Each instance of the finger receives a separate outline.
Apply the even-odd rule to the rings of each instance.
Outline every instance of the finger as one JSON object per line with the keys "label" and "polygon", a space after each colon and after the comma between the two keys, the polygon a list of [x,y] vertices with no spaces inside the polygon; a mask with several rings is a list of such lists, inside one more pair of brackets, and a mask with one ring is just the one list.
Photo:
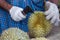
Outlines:
{"label": "finger", "polygon": [[19,7],[19,9],[17,9],[23,11],[23,9]]}
{"label": "finger", "polygon": [[45,18],[48,20],[49,20],[53,17],[52,13],[50,14]]}
{"label": "finger", "polygon": [[26,18],[26,15],[25,17],[19,9],[18,16],[22,18]]}
{"label": "finger", "polygon": [[18,15],[17,19],[18,18],[20,20],[24,19]]}
{"label": "finger", "polygon": [[45,13],[43,14],[48,15],[50,14],[50,10],[46,11],[45,12]]}
{"label": "finger", "polygon": [[18,20],[22,20],[22,18],[19,14],[19,9],[15,14],[15,16],[17,19]]}
{"label": "finger", "polygon": [[19,20],[18,15],[14,15],[12,19],[16,21],[20,21],[20,18]]}
{"label": "finger", "polygon": [[23,19],[18,17],[17,16],[16,21],[21,21]]}
{"label": "finger", "polygon": [[60,23],[60,18],[59,21]]}
{"label": "finger", "polygon": [[26,16],[25,16],[20,12],[19,16],[22,18],[26,18]]}
{"label": "finger", "polygon": [[55,17],[54,17],[51,19],[51,23],[54,23],[55,22],[57,18]]}
{"label": "finger", "polygon": [[54,25],[57,26],[59,26],[59,21],[56,21]]}

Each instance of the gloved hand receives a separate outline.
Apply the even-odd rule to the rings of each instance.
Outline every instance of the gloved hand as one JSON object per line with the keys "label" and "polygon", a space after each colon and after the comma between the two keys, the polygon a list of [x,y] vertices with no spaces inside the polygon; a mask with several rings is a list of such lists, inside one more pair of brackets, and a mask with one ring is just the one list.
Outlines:
{"label": "gloved hand", "polygon": [[10,11],[11,18],[15,21],[20,21],[24,19],[25,18],[27,17],[25,16],[24,16],[22,12],[23,10],[23,9],[19,7],[14,6],[10,9],[9,13]]}
{"label": "gloved hand", "polygon": [[52,23],[56,26],[58,26],[59,22],[59,11],[57,5],[48,1],[47,0],[46,5],[48,9],[49,10],[45,11],[46,19],[51,21],[51,23]]}

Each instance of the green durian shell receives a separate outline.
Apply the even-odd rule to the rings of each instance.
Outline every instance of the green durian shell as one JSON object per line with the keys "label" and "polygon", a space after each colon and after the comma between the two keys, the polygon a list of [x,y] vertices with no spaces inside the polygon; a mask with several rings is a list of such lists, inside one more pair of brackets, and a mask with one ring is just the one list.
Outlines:
{"label": "green durian shell", "polygon": [[35,12],[31,14],[30,18],[28,20],[28,26],[29,32],[32,37],[42,37],[47,36],[48,33],[49,35],[50,30],[51,32],[52,27],[51,23],[47,20],[46,19],[44,13],[39,11],[35,11]]}

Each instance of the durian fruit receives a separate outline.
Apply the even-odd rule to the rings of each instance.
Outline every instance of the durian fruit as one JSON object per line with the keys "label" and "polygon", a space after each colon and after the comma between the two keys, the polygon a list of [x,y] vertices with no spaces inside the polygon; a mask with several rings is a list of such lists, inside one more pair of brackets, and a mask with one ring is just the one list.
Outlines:
{"label": "durian fruit", "polygon": [[37,38],[33,38],[30,40],[48,40],[48,39],[44,37],[41,37]]}
{"label": "durian fruit", "polygon": [[17,28],[10,28],[4,31],[3,32],[0,38],[0,40],[30,40],[29,37],[26,32],[23,31]]}
{"label": "durian fruit", "polygon": [[28,26],[29,32],[32,37],[42,37],[47,36],[47,34],[51,31],[52,27],[51,23],[47,20],[46,19],[44,13],[39,11],[35,11],[35,12],[31,14],[30,18],[28,20]]}

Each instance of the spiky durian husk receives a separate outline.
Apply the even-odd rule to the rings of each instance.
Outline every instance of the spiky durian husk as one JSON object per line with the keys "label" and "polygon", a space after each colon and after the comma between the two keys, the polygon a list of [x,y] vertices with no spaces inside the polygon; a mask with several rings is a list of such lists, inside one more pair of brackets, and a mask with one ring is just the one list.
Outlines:
{"label": "spiky durian husk", "polygon": [[40,37],[45,36],[49,33],[52,28],[51,24],[48,20],[47,21],[43,12],[36,11],[35,13],[34,11],[33,15],[32,13],[28,21],[28,26],[30,35],[32,35],[32,37]]}
{"label": "spiky durian husk", "polygon": [[3,32],[0,38],[0,40],[29,40],[29,37],[26,32],[23,31],[17,28],[10,28],[4,31]]}
{"label": "spiky durian husk", "polygon": [[49,40],[43,37],[39,37],[41,38],[36,38],[36,40]]}
{"label": "spiky durian husk", "polygon": [[38,38],[34,38],[30,40],[48,40],[48,39],[44,37],[40,37]]}

